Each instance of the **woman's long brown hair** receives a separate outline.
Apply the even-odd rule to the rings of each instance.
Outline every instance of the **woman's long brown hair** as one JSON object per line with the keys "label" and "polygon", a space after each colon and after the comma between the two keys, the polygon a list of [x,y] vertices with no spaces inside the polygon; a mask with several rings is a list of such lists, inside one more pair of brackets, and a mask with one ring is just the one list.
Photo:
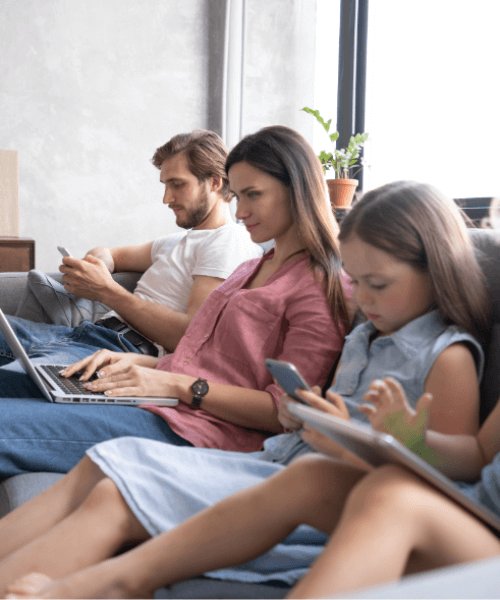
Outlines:
{"label": "woman's long brown hair", "polygon": [[482,326],[488,323],[490,306],[488,293],[482,272],[477,262],[464,220],[456,203],[430,185],[407,181],[399,181],[382,186],[368,192],[355,204],[342,223],[339,241],[346,241],[352,235],[358,236],[362,241],[388,253],[397,259],[410,264],[429,274],[434,301],[448,323],[454,323],[477,335]]}
{"label": "woman's long brown hair", "polygon": [[233,164],[244,161],[277,179],[290,189],[290,208],[293,220],[297,225],[302,240],[309,254],[309,263],[314,273],[321,273],[327,298],[335,319],[343,322],[346,332],[349,327],[349,315],[341,277],[342,266],[337,238],[339,229],[327,198],[324,176],[321,165],[311,146],[298,132],[283,126],[271,126],[263,129],[242,139],[229,154],[226,164],[227,173]]}

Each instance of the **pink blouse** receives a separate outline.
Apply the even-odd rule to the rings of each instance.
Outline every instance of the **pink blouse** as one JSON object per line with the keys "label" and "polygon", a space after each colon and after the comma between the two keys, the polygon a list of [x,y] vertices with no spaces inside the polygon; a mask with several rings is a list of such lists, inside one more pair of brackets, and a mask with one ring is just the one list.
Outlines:
{"label": "pink blouse", "polygon": [[[334,321],[323,290],[308,267],[308,258],[286,262],[257,289],[244,289],[260,268],[263,261],[272,257],[274,249],[259,259],[250,260],[243,264],[207,298],[181,339],[174,353],[164,356],[156,367],[165,371],[186,374],[212,382],[269,392],[277,407],[282,393],[264,364],[264,358],[274,358],[293,363],[309,384],[323,386],[343,344],[344,333],[342,324]],[[196,446],[248,452],[259,450],[267,434],[230,423],[202,409],[192,410],[184,402],[175,407],[148,406],[143,408],[164,418],[173,431]],[[344,287],[350,296],[349,279],[344,277]]]}

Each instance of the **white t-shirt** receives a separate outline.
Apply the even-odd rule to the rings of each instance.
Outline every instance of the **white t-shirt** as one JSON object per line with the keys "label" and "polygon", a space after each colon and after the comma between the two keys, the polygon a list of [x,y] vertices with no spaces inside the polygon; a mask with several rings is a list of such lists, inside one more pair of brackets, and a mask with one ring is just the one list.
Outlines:
{"label": "white t-shirt", "polygon": [[151,256],[153,265],[142,275],[133,293],[144,299],[159,303],[180,312],[187,312],[189,297],[195,276],[201,275],[226,279],[239,265],[247,260],[259,257],[263,254],[262,248],[252,242],[248,233],[244,227],[233,222],[212,230],[190,230],[170,235],[155,241],[152,248]]}
{"label": "white t-shirt", "polygon": [[[262,256],[264,249],[252,242],[250,236],[244,227],[232,221],[218,229],[180,231],[154,241],[151,253],[152,264],[140,278],[133,293],[141,298],[167,306],[179,312],[186,312],[189,298],[195,276],[202,275],[226,279],[242,262]],[[116,317],[124,321],[115,311],[110,311],[99,318]]]}

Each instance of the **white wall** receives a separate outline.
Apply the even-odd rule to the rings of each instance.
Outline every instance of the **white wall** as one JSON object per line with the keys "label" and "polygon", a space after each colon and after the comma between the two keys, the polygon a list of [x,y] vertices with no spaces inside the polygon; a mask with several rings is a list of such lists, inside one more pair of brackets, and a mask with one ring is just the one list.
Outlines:
{"label": "white wall", "polygon": [[[20,235],[35,238],[37,268],[47,271],[56,269],[60,261],[55,245],[65,245],[77,257],[93,246],[141,243],[177,229],[172,215],[162,204],[162,187],[158,180],[159,173],[149,162],[155,149],[177,133],[199,127],[220,131],[220,94],[225,0],[2,0],[0,30],[0,148],[19,151],[20,191]],[[278,123],[292,126],[309,136],[313,120],[298,110],[312,101],[314,84],[314,36],[316,0],[246,0],[246,54],[244,74],[244,135],[266,125]]]}

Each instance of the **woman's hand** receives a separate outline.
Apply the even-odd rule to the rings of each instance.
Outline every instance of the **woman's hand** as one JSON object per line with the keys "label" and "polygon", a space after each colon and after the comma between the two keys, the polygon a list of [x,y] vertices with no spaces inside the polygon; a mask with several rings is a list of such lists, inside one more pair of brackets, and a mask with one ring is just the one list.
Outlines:
{"label": "woman's hand", "polygon": [[129,365],[136,364],[153,368],[155,367],[159,359],[150,356],[128,352],[115,352],[108,350],[100,350],[76,363],[75,363],[64,368],[60,373],[64,377],[70,377],[76,373],[83,371],[79,381],[87,381],[95,372],[99,370],[98,376],[102,377],[108,374],[108,370],[102,368],[110,365],[114,365],[121,362],[122,367]]}
{"label": "woman's hand", "polygon": [[364,400],[371,403],[359,407],[360,411],[368,417],[373,428],[379,431],[383,431],[392,435],[411,449],[423,443],[428,417],[428,410],[432,400],[432,394],[426,393],[419,399],[415,410],[410,407],[402,387],[395,379],[388,377],[383,380],[375,380],[369,385],[369,390],[364,396]]}
{"label": "woman's hand", "polygon": [[128,360],[123,360],[109,364],[97,374],[99,378],[85,384],[86,388],[93,391],[104,392],[107,396],[158,397],[178,397],[180,380],[187,377],[174,374],[148,367],[139,365]]}

